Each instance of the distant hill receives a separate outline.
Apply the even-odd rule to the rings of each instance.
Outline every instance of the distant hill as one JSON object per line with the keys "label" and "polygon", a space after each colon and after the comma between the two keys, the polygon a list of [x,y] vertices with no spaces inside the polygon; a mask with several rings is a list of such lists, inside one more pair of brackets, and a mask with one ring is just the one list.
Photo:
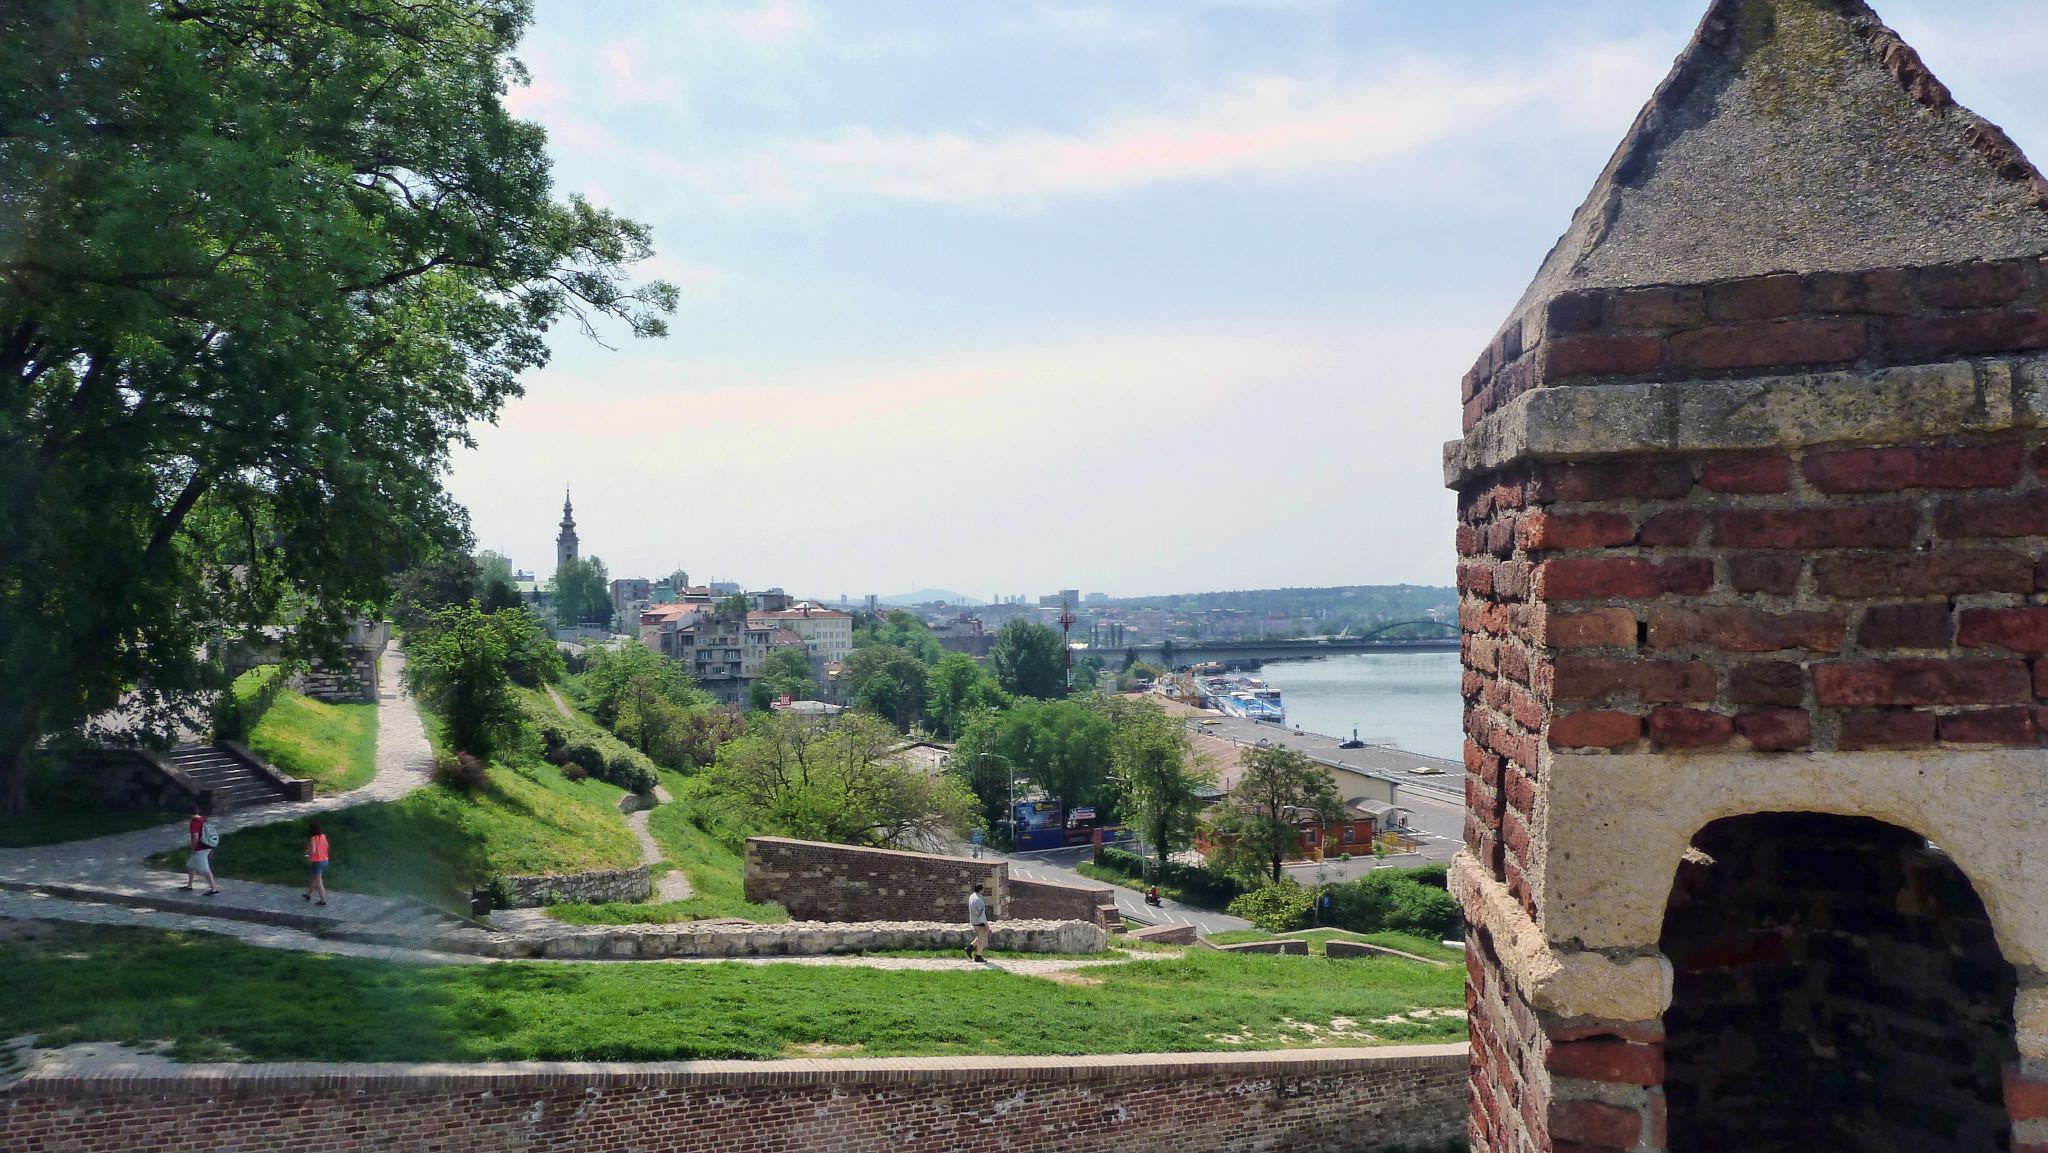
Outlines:
{"label": "distant hill", "polygon": [[1359,625],[1379,621],[1420,619],[1432,609],[1454,615],[1459,597],[1454,587],[1390,585],[1240,590],[1125,598],[1111,602],[1118,607],[1163,609],[1180,612],[1227,610],[1282,614],[1295,617],[1315,617],[1336,626]]}
{"label": "distant hill", "polygon": [[927,603],[940,602],[955,605],[979,605],[983,603],[979,598],[970,597],[953,591],[941,589],[920,589],[911,592],[880,597],[879,603],[895,606],[908,606]]}

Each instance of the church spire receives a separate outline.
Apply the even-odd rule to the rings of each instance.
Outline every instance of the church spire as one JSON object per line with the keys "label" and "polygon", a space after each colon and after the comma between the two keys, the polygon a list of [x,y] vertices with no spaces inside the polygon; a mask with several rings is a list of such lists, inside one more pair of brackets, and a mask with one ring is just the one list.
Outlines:
{"label": "church spire", "polygon": [[557,541],[557,554],[558,570],[568,562],[577,559],[579,543],[576,532],[569,489],[565,486],[565,496],[562,519]]}

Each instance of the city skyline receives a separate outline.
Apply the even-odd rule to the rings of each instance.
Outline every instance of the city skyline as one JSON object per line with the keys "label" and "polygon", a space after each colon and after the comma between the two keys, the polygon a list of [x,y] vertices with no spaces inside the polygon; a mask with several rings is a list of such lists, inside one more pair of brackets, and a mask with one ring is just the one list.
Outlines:
{"label": "city skyline", "polygon": [[[1698,0],[1481,5],[1453,20],[1408,5],[1263,1],[1193,5],[1034,5],[979,12],[884,4],[849,12],[785,1],[674,8],[543,0],[523,55],[534,77],[512,103],[548,128],[561,186],[652,224],[659,256],[646,271],[678,282],[685,294],[669,341],[595,347],[562,328],[555,360],[456,463],[450,489],[471,509],[478,543],[544,575],[562,486],[575,488],[581,546],[619,577],[690,571],[823,595],[1081,586],[1121,596],[1203,589],[1452,582],[1451,496],[1439,486],[1438,445],[1458,434],[1457,383],[1700,15]],[[2048,12],[2016,0],[1890,0],[1877,6],[1962,99],[2037,154],[2048,149],[2048,118],[2025,101],[2048,77],[2026,48],[2048,34]]]}

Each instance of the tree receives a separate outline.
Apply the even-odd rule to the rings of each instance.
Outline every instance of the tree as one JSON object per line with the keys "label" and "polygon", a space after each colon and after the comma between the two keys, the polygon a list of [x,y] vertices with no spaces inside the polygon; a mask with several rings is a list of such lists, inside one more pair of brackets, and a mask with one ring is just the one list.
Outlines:
{"label": "tree", "polygon": [[804,648],[792,646],[773,650],[763,659],[758,678],[749,688],[749,706],[757,711],[767,711],[773,702],[786,695],[793,700],[809,699],[815,695],[816,684],[812,677],[809,659]]}
{"label": "tree", "polygon": [[406,569],[395,578],[391,607],[392,620],[408,631],[424,628],[434,613],[446,607],[466,604],[476,599],[479,586],[478,568],[474,560],[460,552],[451,551]]}
{"label": "tree", "polygon": [[508,650],[505,625],[470,604],[443,608],[432,615],[425,630],[408,638],[405,680],[408,688],[435,707],[445,725],[448,741],[458,750],[485,760],[519,731],[521,714],[507,668]]}
{"label": "tree", "polygon": [[1080,692],[1095,692],[1100,684],[1104,664],[1100,656],[1090,654],[1074,664],[1073,672],[1073,688]]}
{"label": "tree", "polygon": [[891,647],[906,650],[928,666],[940,660],[944,654],[943,646],[922,619],[904,609],[890,611],[879,620],[870,620],[857,630],[853,642],[855,649],[871,647]]}
{"label": "tree", "polygon": [[578,197],[554,198],[544,131],[507,111],[504,92],[526,74],[510,54],[532,15],[524,0],[371,0],[282,6],[251,1],[0,4],[0,370],[0,683],[0,802],[24,810],[28,756],[40,740],[142,695],[188,695],[225,682],[219,654],[281,621],[294,644],[323,645],[390,594],[388,576],[443,549],[467,549],[464,516],[439,485],[454,446],[520,392],[519,374],[546,361],[545,331],[567,314],[588,334],[610,317],[638,336],[661,336],[677,292],[664,282],[629,287],[625,269],[652,254],[648,230]]}
{"label": "tree", "polygon": [[486,587],[495,580],[509,587],[513,584],[513,570],[508,558],[494,551],[484,550],[475,554],[474,559],[479,587]]}
{"label": "tree", "polygon": [[[986,810],[1002,813],[1006,807],[1011,773],[1027,778],[1048,796],[1059,798],[1069,807],[1096,803],[1111,756],[1109,723],[1101,713],[1077,701],[1040,701],[1028,698],[1015,701],[1006,711],[975,713],[957,745],[951,762],[977,775],[985,770],[975,758],[988,754],[1005,766],[1000,777],[977,781],[974,787]],[[1001,802],[983,789],[1000,787]]]}
{"label": "tree", "polygon": [[599,557],[569,559],[558,567],[555,577],[555,604],[558,623],[566,628],[600,620],[609,621],[612,614],[608,572],[604,563]]}
{"label": "tree", "polygon": [[1123,802],[1122,808],[1152,847],[1156,867],[1162,869],[1173,853],[1192,844],[1196,815],[1203,805],[1201,790],[1206,778],[1188,768],[1189,742],[1181,722],[1154,704],[1112,698],[1102,706],[1111,726],[1111,764]]}
{"label": "tree", "polygon": [[565,671],[562,655],[537,614],[521,605],[492,612],[486,607],[485,612],[499,630],[505,644],[507,675],[516,683],[531,687],[560,682]]}
{"label": "tree", "polygon": [[890,646],[856,648],[844,661],[845,692],[856,707],[891,720],[900,730],[907,731],[921,715],[927,695],[927,668],[917,657],[907,650]]}
{"label": "tree", "polygon": [[592,648],[582,682],[585,703],[602,725],[614,727],[622,704],[633,698],[658,697],[682,709],[709,703],[710,697],[697,689],[683,664],[636,643],[621,643]]}
{"label": "tree", "polygon": [[983,828],[1009,833],[1011,818],[1010,807],[1016,770],[1002,753],[1003,725],[995,710],[981,710],[968,716],[962,726],[947,766],[948,774],[961,783],[975,797]]}
{"label": "tree", "polygon": [[1224,845],[1225,871],[1245,873],[1252,861],[1261,872],[1269,867],[1272,883],[1281,881],[1283,863],[1298,845],[1302,817],[1308,817],[1321,824],[1341,819],[1343,803],[1327,768],[1292,750],[1273,746],[1259,746],[1242,751],[1243,775],[1220,809],[1215,828]]}
{"label": "tree", "polygon": [[991,676],[970,657],[959,653],[947,653],[931,670],[927,679],[926,723],[934,734],[942,739],[958,739],[964,731],[970,717],[981,710],[999,710],[1007,705],[1007,698]]}
{"label": "tree", "polygon": [[973,800],[957,781],[911,768],[898,759],[902,739],[885,721],[851,712],[830,723],[789,715],[775,716],[722,749],[711,771],[713,783],[730,796],[750,825],[788,836],[874,847],[925,848],[962,829],[972,820]]}
{"label": "tree", "polygon": [[1048,699],[1064,696],[1065,664],[1064,645],[1058,632],[1034,621],[1015,619],[1001,627],[991,645],[989,660],[997,681],[1004,690],[1015,695]]}
{"label": "tree", "polygon": [[714,609],[714,614],[721,619],[735,621],[745,621],[749,611],[748,598],[743,594],[732,594],[720,599]]}

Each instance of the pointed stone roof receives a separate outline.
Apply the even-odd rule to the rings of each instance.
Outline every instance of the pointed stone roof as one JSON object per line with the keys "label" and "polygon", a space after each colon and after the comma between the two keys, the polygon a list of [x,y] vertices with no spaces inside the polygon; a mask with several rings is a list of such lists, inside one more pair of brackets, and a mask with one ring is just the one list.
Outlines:
{"label": "pointed stone roof", "polygon": [[1905,43],[1860,0],[1715,0],[1694,38],[1643,111],[1516,310],[1516,314],[1571,289],[1701,283],[1780,272],[1835,272],[2021,257],[2048,253],[2048,183],[2000,128],[1962,108]]}

